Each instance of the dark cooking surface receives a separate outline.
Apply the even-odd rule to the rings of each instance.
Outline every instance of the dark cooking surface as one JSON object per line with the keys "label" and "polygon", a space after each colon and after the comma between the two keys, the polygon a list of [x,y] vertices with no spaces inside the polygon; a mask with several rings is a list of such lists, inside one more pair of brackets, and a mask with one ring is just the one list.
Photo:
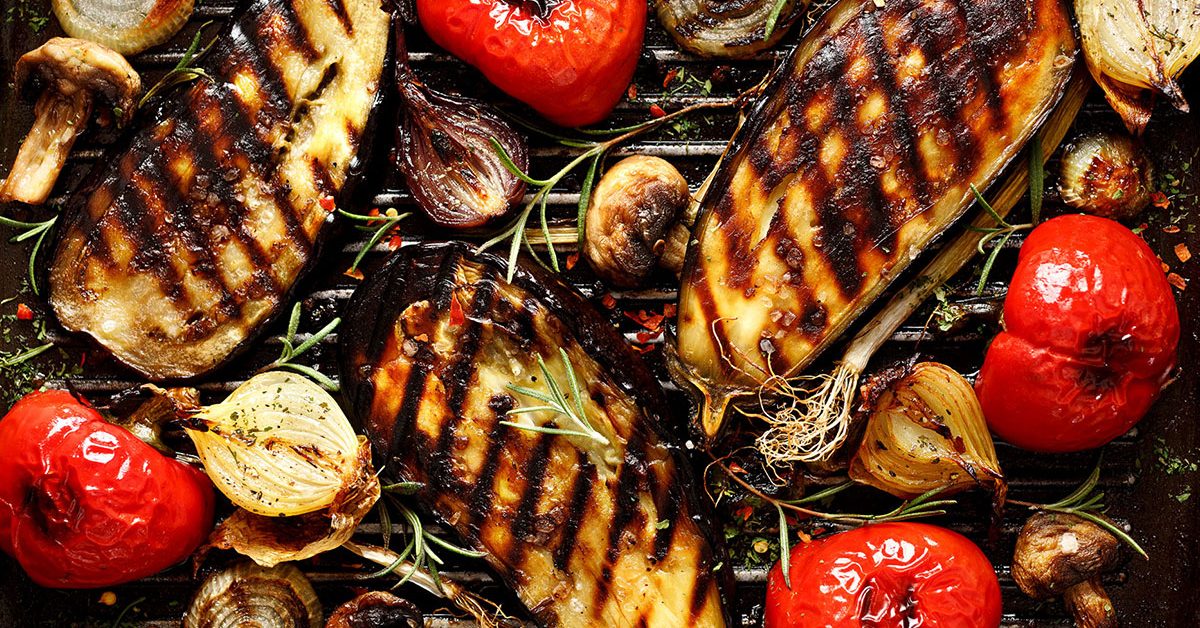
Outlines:
{"label": "dark cooking surface", "polygon": [[[1180,376],[1144,423],[1104,449],[1102,482],[1113,517],[1130,523],[1152,560],[1131,562],[1109,586],[1124,626],[1199,626],[1200,609],[1193,590],[1200,576],[1200,474],[1186,463],[1200,460],[1196,361],[1200,360],[1200,282],[1200,257],[1182,265],[1172,250],[1181,242],[1200,253],[1200,238],[1190,226],[1200,221],[1195,194],[1199,194],[1200,119],[1160,108],[1147,132],[1147,144],[1165,186],[1177,180],[1179,193],[1168,210],[1150,209],[1144,236],[1173,270],[1194,283],[1179,296],[1183,333]],[[180,567],[138,583],[115,589],[118,601],[110,607],[99,603],[101,591],[63,592],[35,588],[8,557],[0,557],[0,626],[111,625],[129,604],[125,625],[176,626],[197,584],[188,570]],[[762,77],[782,53],[771,53],[730,68],[691,59],[676,51],[653,20],[637,79],[638,99],[622,104],[614,124],[644,120],[652,103],[670,111],[701,98],[727,100]],[[971,374],[978,368],[987,339],[994,331],[1003,284],[996,281],[985,298],[968,298],[961,291],[950,298],[964,300],[971,317],[960,331],[922,335],[929,306],[902,329],[872,366],[919,351]],[[967,495],[952,515],[939,521],[979,542],[997,567],[1005,597],[1006,626],[1067,626],[1060,602],[1036,603],[1021,595],[1007,574],[1013,540],[1024,518],[1020,510],[1010,509],[997,544],[988,546],[984,499]],[[694,126],[640,139],[615,154],[650,153],[675,162],[695,188],[718,156],[732,130],[732,110],[692,117]],[[1001,463],[1010,480],[1010,496],[1031,501],[1049,502],[1068,493],[1091,469],[1097,454],[1031,455],[999,443]],[[74,372],[75,387],[97,399],[139,382],[83,339],[67,336],[50,323],[48,336],[63,348],[35,362],[43,372]],[[300,286],[307,307],[302,331],[314,331],[334,316],[357,283],[343,275],[359,245],[356,232],[347,230],[330,240],[318,271]],[[48,37],[61,34],[53,18],[36,34],[30,24],[50,11],[37,0],[1,0],[0,66],[7,75],[16,57]],[[392,582],[363,580],[370,571],[344,552],[333,552],[303,565],[329,610],[359,590],[387,588]],[[428,83],[509,103],[483,85],[478,76],[432,46],[412,28],[413,65]],[[225,20],[233,10],[230,0],[201,1],[191,23],[171,44],[131,59],[149,85],[173,65],[201,22]],[[254,349],[200,385],[210,400],[219,397],[277,355],[280,323]],[[0,92],[0,170],[6,170],[31,120],[30,106],[7,85]],[[653,289],[615,294],[618,304],[609,317],[636,341],[638,328],[622,311],[656,310],[675,299],[673,283],[662,278]],[[738,586],[734,611],[748,626],[759,623],[766,566],[736,567]],[[398,188],[386,158],[374,161],[376,196],[352,211],[372,206],[409,208],[409,196]],[[15,295],[24,283],[25,250],[5,244],[0,250],[0,299]],[[494,599],[512,600],[477,563],[454,564],[447,574]],[[30,323],[13,322],[14,301],[0,306],[1,350],[32,346]],[[689,88],[664,98],[663,78],[676,67],[704,81],[715,76],[710,97]],[[540,176],[561,168],[567,150],[533,139],[533,175]],[[580,181],[571,176],[549,199],[564,226],[573,214]],[[865,490],[852,492],[835,504],[840,508],[883,512],[894,502]],[[84,138],[64,179],[71,184],[102,154],[94,137]],[[1076,126],[1085,129],[1118,123],[1096,92]],[[581,262],[567,277],[600,307],[605,291]],[[0,369],[0,394],[6,406],[27,376],[26,369]],[[305,358],[334,374],[333,338]],[[401,590],[446,625],[439,601],[408,589]],[[1187,91],[1193,103],[1200,103],[1200,78],[1192,71]],[[1005,279],[1015,256],[1007,251],[992,278]],[[416,242],[425,228],[405,222],[405,244]],[[669,386],[680,422],[687,411],[686,400]],[[368,520],[362,539],[378,543],[379,527]],[[45,318],[48,311],[27,293],[16,300],[30,304]],[[661,344],[646,354],[651,365],[661,367]],[[382,249],[370,255],[367,272],[387,254]],[[970,284],[970,269],[953,283],[960,289]],[[63,377],[51,375],[51,385],[63,386]],[[1178,233],[1163,232],[1174,218]],[[1052,163],[1046,180],[1057,180]],[[31,215],[40,220],[49,215],[45,210]],[[1163,462],[1176,462],[1169,474]]]}

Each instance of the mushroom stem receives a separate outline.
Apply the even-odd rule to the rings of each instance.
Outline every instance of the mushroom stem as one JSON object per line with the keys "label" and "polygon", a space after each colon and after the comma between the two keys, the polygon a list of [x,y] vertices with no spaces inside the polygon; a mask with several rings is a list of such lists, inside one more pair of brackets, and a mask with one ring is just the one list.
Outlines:
{"label": "mushroom stem", "polygon": [[1097,577],[1080,583],[1066,590],[1063,595],[1065,603],[1072,614],[1078,628],[1116,628],[1118,624],[1113,604]]}
{"label": "mushroom stem", "polygon": [[50,90],[40,96],[35,106],[36,119],[33,126],[23,142],[7,179],[0,183],[0,201],[18,201],[32,205],[41,205],[47,200],[79,134],[86,126],[91,114],[94,102],[94,96],[86,90],[78,90],[68,94]]}

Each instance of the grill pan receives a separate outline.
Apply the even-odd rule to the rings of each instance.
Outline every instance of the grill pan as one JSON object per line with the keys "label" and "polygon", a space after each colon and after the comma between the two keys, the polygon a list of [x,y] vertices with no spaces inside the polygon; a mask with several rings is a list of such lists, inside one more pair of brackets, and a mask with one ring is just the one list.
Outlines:
{"label": "grill pan", "polygon": [[[1200,604],[1192,593],[1200,572],[1200,472],[1167,473],[1159,456],[1200,461],[1200,403],[1195,365],[1200,358],[1200,269],[1200,260],[1180,264],[1172,250],[1181,242],[1200,252],[1200,237],[1188,226],[1200,221],[1200,179],[1191,166],[1200,151],[1200,118],[1160,107],[1147,133],[1146,145],[1161,179],[1168,173],[1177,179],[1179,193],[1168,210],[1149,209],[1143,235],[1172,269],[1194,284],[1178,295],[1183,326],[1179,376],[1142,424],[1103,450],[1101,485],[1114,518],[1128,525],[1150,555],[1150,562],[1134,560],[1105,581],[1124,626],[1200,626]],[[177,626],[199,581],[188,567],[178,567],[142,581],[114,589],[116,603],[102,604],[100,591],[52,591],[33,586],[10,558],[0,555],[0,626]],[[700,100],[731,102],[740,91],[755,84],[780,61],[811,18],[789,35],[780,49],[737,63],[711,63],[680,53],[652,19],[636,79],[637,97],[622,103],[614,115],[614,127],[645,120],[653,103],[669,111]],[[948,299],[968,312],[967,325],[947,333],[927,331],[929,304],[902,328],[872,363],[873,368],[917,352],[971,374],[978,370],[988,338],[995,333],[1005,284],[993,281],[981,297],[970,296],[970,269],[951,282]],[[981,546],[996,566],[1004,596],[1004,626],[1072,626],[1060,602],[1039,603],[1022,596],[1009,575],[1013,544],[1025,514],[1011,507],[996,537],[989,540],[985,499],[968,494],[951,514],[934,522],[963,533]],[[59,330],[45,306],[26,292],[18,299],[35,307],[57,349],[38,359],[33,383],[73,387],[97,401],[142,382],[87,341]],[[718,158],[735,125],[736,112],[732,108],[693,116],[688,127],[641,137],[611,154],[609,161],[634,153],[668,158],[696,188]],[[1037,502],[1053,501],[1069,493],[1095,465],[1097,452],[1041,456],[996,443],[1012,497]],[[336,316],[358,283],[342,273],[363,245],[358,232],[344,228],[330,241],[317,270],[298,287],[306,307],[301,331],[314,331]],[[660,311],[676,298],[674,282],[665,276],[646,289],[611,293],[617,303],[608,316],[634,342],[649,340],[648,361],[662,377],[679,423],[685,418],[689,401],[664,375],[660,338],[647,338],[623,312]],[[391,587],[392,580],[366,578],[375,569],[337,550],[301,565],[329,610],[361,591]],[[8,76],[17,57],[60,31],[53,17],[37,32],[36,18],[51,15],[45,0],[0,1],[0,67]],[[428,42],[417,28],[410,28],[411,65],[433,88],[461,91],[510,106],[474,72]],[[186,28],[169,43],[130,59],[148,86],[177,62],[201,24],[212,21],[205,38],[238,10],[232,0],[203,0]],[[209,403],[221,397],[277,356],[284,322],[277,322],[248,352],[198,386]],[[732,616],[747,627],[761,624],[767,565],[742,565],[729,558],[738,587],[729,601]],[[0,92],[0,170],[6,170],[32,120],[31,107],[6,83]],[[412,208],[412,201],[382,151],[372,163],[371,193],[356,210],[378,207]],[[442,572],[520,616],[519,604],[479,561],[453,562]],[[100,131],[81,138],[58,189],[70,189],[103,154],[104,142],[112,139]],[[24,284],[26,251],[22,246],[0,246],[0,298],[16,295]],[[580,182],[574,174],[549,196],[555,226],[572,227]],[[536,176],[559,169],[572,152],[531,136],[531,173]],[[421,607],[430,626],[466,626],[441,601],[408,587],[400,591]],[[712,92],[665,94],[663,77],[675,67],[703,80],[714,79]],[[1071,132],[1120,124],[1095,91]],[[895,504],[876,492],[852,490],[836,503],[840,509],[881,513]],[[564,276],[600,307],[608,293],[582,261]],[[0,350],[9,351],[32,345],[32,325],[8,319]],[[336,333],[304,357],[327,374],[335,374]],[[402,224],[405,247],[435,235],[428,226],[414,221]],[[1007,278],[1021,240],[1015,236],[1002,254],[993,278]],[[0,372],[0,391],[7,399],[26,378]],[[358,540],[379,544],[381,528],[368,517]],[[1200,75],[1183,78],[1191,101],[1200,104]],[[378,266],[390,251],[382,246],[368,254],[365,270]],[[1055,164],[1048,164],[1047,181],[1055,181]],[[0,306],[0,315],[13,313],[11,303]],[[1163,231],[1174,220],[1179,232]],[[574,252],[560,244],[560,255]]]}

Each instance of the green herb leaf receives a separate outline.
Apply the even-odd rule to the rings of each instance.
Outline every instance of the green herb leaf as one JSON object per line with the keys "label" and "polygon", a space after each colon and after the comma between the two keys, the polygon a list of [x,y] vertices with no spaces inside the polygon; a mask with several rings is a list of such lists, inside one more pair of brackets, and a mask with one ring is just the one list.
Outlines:
{"label": "green herb leaf", "polygon": [[780,564],[786,587],[791,590],[790,573],[790,559],[789,530],[786,515],[781,505],[775,504],[778,514],[779,524]]}
{"label": "green herb leaf", "polygon": [[1031,141],[1029,160],[1029,189],[1031,213],[1031,223],[1035,225],[1039,224],[1043,202],[1044,188],[1044,162],[1042,148],[1041,136],[1040,132],[1034,135]]}
{"label": "green herb leaf", "polygon": [[764,40],[770,38],[776,29],[778,22],[785,8],[791,0],[776,0],[773,8],[766,21],[764,31]]}

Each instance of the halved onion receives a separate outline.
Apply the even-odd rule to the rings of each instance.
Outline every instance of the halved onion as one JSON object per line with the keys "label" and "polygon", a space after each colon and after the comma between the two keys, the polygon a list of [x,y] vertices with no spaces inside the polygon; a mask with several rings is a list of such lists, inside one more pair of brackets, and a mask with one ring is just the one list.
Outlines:
{"label": "halved onion", "polygon": [[73,37],[90,40],[104,45],[126,56],[136,54],[168,40],[183,27],[193,12],[195,0],[52,0],[53,9],[64,31]]}
{"label": "halved onion", "polygon": [[849,473],[851,478],[902,498],[912,498],[936,489],[947,495],[980,485],[1003,496],[1004,480],[980,404],[970,383],[950,367],[936,363],[921,363],[881,389],[874,401],[863,439],[851,463]]}
{"label": "halved onion", "polygon": [[276,371],[255,376],[236,390],[223,403],[202,408],[187,428],[206,470],[216,487],[236,505],[252,513],[270,517],[296,516],[328,508],[347,487],[359,481],[361,471],[360,448],[364,445],[335,400],[321,387],[300,375]]}
{"label": "halved onion", "polygon": [[1188,112],[1188,105],[1176,80],[1189,64],[1200,55],[1200,10],[1192,0],[1075,0],[1075,9],[1088,68],[1109,102],[1121,116],[1131,133],[1140,134],[1148,123],[1156,94],[1161,94],[1178,109]]}
{"label": "halved onion", "polygon": [[[802,13],[802,9],[808,5],[807,0],[786,0],[780,8],[780,0],[656,0],[655,4],[659,20],[681,48],[693,54],[711,58],[747,58],[769,48],[778,42]],[[769,34],[767,25],[774,13],[776,20]]]}

